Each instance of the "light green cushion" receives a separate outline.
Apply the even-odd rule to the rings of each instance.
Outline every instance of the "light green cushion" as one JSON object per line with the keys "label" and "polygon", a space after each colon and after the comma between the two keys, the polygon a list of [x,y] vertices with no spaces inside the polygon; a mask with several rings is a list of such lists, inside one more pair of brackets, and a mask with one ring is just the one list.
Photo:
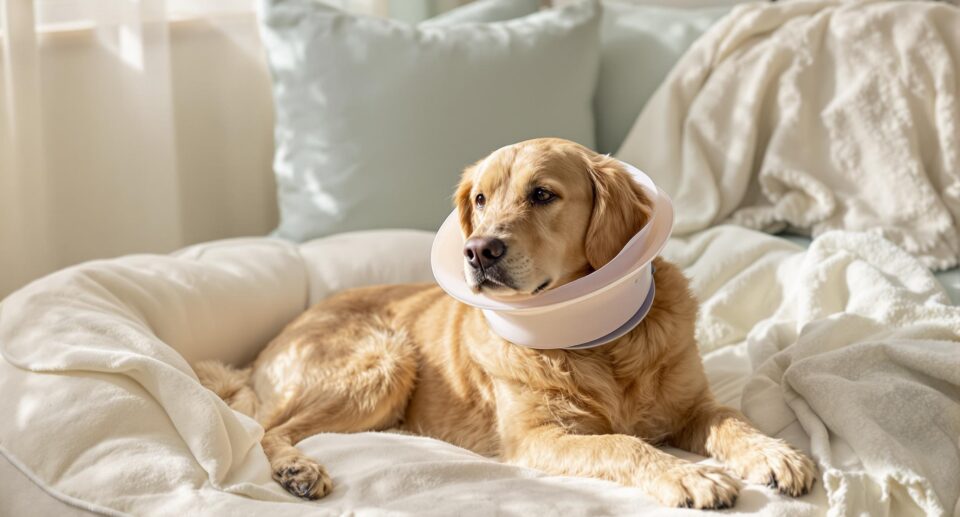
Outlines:
{"label": "light green cushion", "polygon": [[529,138],[555,136],[594,146],[593,96],[599,59],[599,8],[591,1],[500,23],[420,27],[390,20],[350,15],[314,0],[273,0],[262,7],[262,34],[274,80],[276,155],[274,165],[277,178],[281,219],[276,235],[299,241],[337,232],[376,228],[403,228],[436,229],[451,209],[451,196],[463,168],[501,146]]}
{"label": "light green cushion", "polygon": [[597,150],[603,153],[616,153],[644,106],[688,47],[717,20],[729,11],[731,7],[717,7],[697,9],[674,8],[643,5],[620,1],[606,0],[603,4],[604,13],[601,33],[602,55],[595,102],[597,125]]}

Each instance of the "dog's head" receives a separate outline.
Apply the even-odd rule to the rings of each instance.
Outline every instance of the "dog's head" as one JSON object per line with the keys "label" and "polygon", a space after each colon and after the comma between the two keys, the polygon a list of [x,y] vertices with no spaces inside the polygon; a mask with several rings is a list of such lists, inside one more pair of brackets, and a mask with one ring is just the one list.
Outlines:
{"label": "dog's head", "polygon": [[652,211],[652,204],[641,187],[617,160],[596,153],[576,143],[559,139],[534,139],[502,148],[465,170],[455,196],[462,231],[465,237],[464,266],[467,283],[475,291],[484,291],[499,296],[535,294],[564,284],[588,274],[609,262],[648,221]]}

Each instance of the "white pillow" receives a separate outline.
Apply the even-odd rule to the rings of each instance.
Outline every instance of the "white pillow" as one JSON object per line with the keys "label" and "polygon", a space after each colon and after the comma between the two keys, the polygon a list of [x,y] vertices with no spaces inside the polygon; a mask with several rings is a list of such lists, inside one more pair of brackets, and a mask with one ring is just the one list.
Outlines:
{"label": "white pillow", "polygon": [[277,235],[298,240],[344,231],[382,227],[436,229],[451,209],[450,198],[462,169],[499,147],[525,139],[550,136],[568,138],[590,147],[594,145],[593,95],[599,58],[599,8],[592,0],[500,23],[416,27],[397,21],[350,15],[314,0],[268,1],[263,9],[263,37],[273,74],[276,111],[276,152],[275,161],[281,217]]}

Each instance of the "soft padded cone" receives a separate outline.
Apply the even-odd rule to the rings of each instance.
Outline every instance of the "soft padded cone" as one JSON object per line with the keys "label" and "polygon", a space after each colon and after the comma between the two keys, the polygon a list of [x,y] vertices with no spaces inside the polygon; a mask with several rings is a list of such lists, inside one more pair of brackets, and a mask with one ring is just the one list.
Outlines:
{"label": "soft padded cone", "polygon": [[674,219],[673,205],[669,197],[645,174],[631,165],[623,163],[625,167],[643,187],[654,205],[651,219],[624,247],[611,261],[593,273],[557,288],[535,295],[507,301],[471,291],[464,278],[463,250],[464,242],[456,209],[451,213],[439,229],[432,248],[431,263],[434,276],[441,287],[455,299],[483,310],[492,330],[501,337],[516,344],[539,349],[582,348],[603,344],[621,336],[637,325],[649,309],[655,290],[653,282],[651,262],[661,251],[670,235]]}

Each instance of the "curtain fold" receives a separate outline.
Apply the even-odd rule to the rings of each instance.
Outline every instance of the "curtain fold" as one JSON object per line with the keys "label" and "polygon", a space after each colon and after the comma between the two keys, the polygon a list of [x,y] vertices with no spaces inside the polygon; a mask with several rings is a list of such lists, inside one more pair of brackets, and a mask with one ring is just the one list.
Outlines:
{"label": "curtain fold", "polygon": [[0,296],[27,280],[54,268],[54,262],[49,243],[48,201],[42,149],[40,86],[37,45],[34,28],[34,14],[32,2],[17,0],[0,0]]}

